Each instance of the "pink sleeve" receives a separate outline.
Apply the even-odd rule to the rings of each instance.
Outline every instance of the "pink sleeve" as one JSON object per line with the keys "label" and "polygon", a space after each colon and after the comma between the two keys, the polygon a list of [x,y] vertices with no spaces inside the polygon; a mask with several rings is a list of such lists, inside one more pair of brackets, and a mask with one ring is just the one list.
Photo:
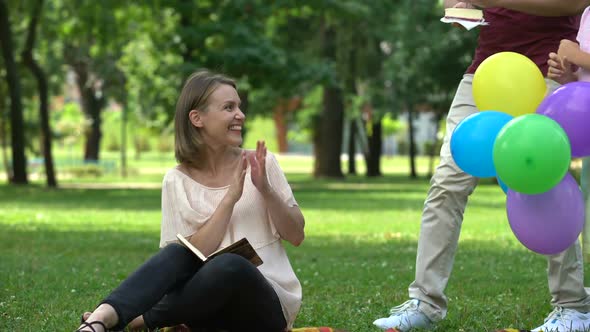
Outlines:
{"label": "pink sleeve", "polygon": [[[190,201],[192,200],[183,180],[183,179],[168,173],[164,179],[162,189],[162,216],[161,225],[160,248],[168,244],[176,241],[176,235],[180,234],[186,238],[197,232],[199,228],[209,220],[210,214],[198,211],[191,206]],[[202,201],[202,198],[196,201]]]}
{"label": "pink sleeve", "polygon": [[590,24],[589,16],[590,18],[590,6],[585,9],[585,10],[582,15],[580,22],[579,30],[577,36],[577,42],[580,44],[584,42],[581,39],[582,36],[584,31],[590,30],[590,26],[587,25]]}

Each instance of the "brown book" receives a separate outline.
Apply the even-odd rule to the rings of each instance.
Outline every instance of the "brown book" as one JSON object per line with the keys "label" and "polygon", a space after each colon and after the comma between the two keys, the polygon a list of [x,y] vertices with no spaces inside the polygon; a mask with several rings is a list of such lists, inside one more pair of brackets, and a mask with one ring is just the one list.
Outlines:
{"label": "brown book", "polygon": [[221,254],[226,253],[233,253],[241,256],[245,258],[249,261],[256,266],[263,264],[263,262],[249,242],[245,237],[236,242],[226,247],[221,249],[214,252],[208,256],[206,256],[180,234],[177,234],[177,237],[181,244],[185,246],[195,254],[201,261],[206,262],[211,259]]}

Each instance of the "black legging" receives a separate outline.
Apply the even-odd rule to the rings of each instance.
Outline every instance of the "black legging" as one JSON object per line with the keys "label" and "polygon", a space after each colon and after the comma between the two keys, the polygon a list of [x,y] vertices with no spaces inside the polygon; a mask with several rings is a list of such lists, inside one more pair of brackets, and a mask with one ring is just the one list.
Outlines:
{"label": "black legging", "polygon": [[188,249],[178,244],[170,244],[153,256],[131,275],[102,302],[112,305],[118,315],[118,325],[113,329],[123,329],[131,320],[142,314],[147,327],[152,328],[185,324],[192,328],[221,329],[232,331],[285,331],[286,325],[279,299],[272,287],[256,267],[243,257],[233,254],[222,254],[203,265]]}

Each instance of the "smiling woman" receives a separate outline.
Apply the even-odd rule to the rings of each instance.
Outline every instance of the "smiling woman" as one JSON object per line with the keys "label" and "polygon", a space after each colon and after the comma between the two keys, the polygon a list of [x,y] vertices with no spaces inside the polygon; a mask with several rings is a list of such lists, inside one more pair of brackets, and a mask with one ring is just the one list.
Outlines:
{"label": "smiling woman", "polygon": [[[240,101],[234,81],[224,76],[206,71],[199,71],[188,78],[178,100],[175,117],[175,155],[179,164],[165,174],[162,190],[162,215],[160,245],[162,249],[141,266],[116,289],[91,313],[86,314],[78,331],[120,330],[129,325],[130,329],[155,328],[184,324],[196,329],[210,331],[226,330],[238,331],[245,325],[259,331],[285,331],[291,328],[301,305],[301,286],[291,266],[281,239],[298,246],[304,239],[304,218],[276,158],[267,151],[264,141],[258,141],[256,151],[246,151],[240,148],[242,141],[242,128],[246,117],[240,109]],[[247,238],[264,263],[257,267],[241,256],[229,253],[219,255],[205,264],[196,259],[188,249],[177,243],[177,235],[184,237],[206,256],[243,238]]]}
{"label": "smiling woman", "polygon": [[[198,165],[201,159],[202,150],[205,143],[201,128],[204,128],[204,124],[200,117],[212,110],[218,111],[219,106],[223,109],[226,106],[223,98],[230,97],[229,102],[239,102],[239,98],[236,91],[236,85],[234,81],[222,75],[216,75],[206,71],[200,71],[193,74],[188,78],[180,95],[176,106],[175,125],[175,156],[179,163],[184,163]],[[237,109],[243,118],[240,122],[244,123],[245,117],[239,108],[231,108]],[[229,116],[236,117],[235,113],[230,112]],[[235,92],[235,97],[231,91]]]}
{"label": "smiling woman", "polygon": [[236,90],[235,86],[225,85],[226,84],[217,86],[209,98],[209,103],[203,107],[190,110],[188,115],[190,122],[200,133],[204,141],[205,145],[222,145],[227,144],[235,146],[239,146],[242,142],[241,130],[245,119],[245,115],[240,108],[240,99]]}

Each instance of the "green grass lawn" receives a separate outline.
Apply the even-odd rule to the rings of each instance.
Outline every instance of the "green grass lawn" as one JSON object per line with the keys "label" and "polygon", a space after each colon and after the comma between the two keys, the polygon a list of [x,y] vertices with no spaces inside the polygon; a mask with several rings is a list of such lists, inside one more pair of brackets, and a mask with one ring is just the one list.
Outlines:
{"label": "green grass lawn", "polygon": [[[122,180],[113,174],[100,178],[62,180],[65,188],[49,191],[40,185],[24,187],[0,186],[0,331],[73,331],[81,313],[94,307],[105,295],[157,249],[159,237],[160,207],[159,185],[165,168],[174,164],[168,160],[151,161],[150,167],[133,166],[150,172],[140,173],[123,183],[108,183]],[[304,302],[295,326],[333,326],[361,332],[374,331],[372,321],[386,314],[389,308],[406,300],[408,284],[413,280],[416,249],[422,206],[428,186],[427,179],[409,180],[406,175],[407,160],[400,158],[384,160],[384,178],[350,177],[346,180],[313,180],[309,175],[310,159],[280,156],[279,160],[286,171],[306,219],[306,241],[298,248],[286,245],[294,268],[303,286]],[[447,318],[434,331],[487,331],[507,326],[532,328],[539,324],[550,310],[545,270],[546,259],[525,249],[510,232],[505,213],[505,198],[500,188],[491,184],[481,184],[473,195],[466,214],[454,269],[447,292],[451,304]],[[420,160],[421,173],[425,172],[425,162]],[[92,188],[84,184],[103,184]]]}

